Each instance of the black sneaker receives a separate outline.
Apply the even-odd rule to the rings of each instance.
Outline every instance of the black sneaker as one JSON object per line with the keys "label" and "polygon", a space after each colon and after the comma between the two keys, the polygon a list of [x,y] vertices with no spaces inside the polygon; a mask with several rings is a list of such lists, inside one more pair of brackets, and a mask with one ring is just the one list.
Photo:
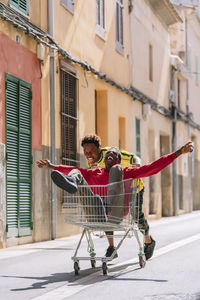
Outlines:
{"label": "black sneaker", "polygon": [[155,240],[153,240],[152,236],[151,239],[151,243],[146,244],[146,242],[144,248],[144,253],[147,261],[149,259],[153,256],[154,249],[156,244]]}
{"label": "black sneaker", "polygon": [[52,171],[51,176],[52,179],[55,184],[59,187],[63,189],[69,193],[73,194],[73,193],[77,192],[78,189],[77,186],[75,179],[71,176],[68,176],[58,171]]}
{"label": "black sneaker", "polygon": [[[113,246],[109,246],[107,249],[105,256],[107,257],[111,257],[112,253],[115,251],[115,247]],[[116,252],[113,258],[114,259],[118,257],[118,256],[117,252]]]}

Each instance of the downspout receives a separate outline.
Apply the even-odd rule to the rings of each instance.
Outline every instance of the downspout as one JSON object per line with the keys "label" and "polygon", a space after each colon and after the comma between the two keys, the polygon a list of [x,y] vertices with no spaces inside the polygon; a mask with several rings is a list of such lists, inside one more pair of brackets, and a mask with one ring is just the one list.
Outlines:
{"label": "downspout", "polygon": [[[185,21],[185,35],[186,51],[186,65],[188,69],[189,66],[189,58],[188,41],[188,20],[186,16]],[[186,112],[189,117],[189,83],[187,78],[186,89]],[[190,136],[190,130],[189,121],[188,124],[188,136]]]}
{"label": "downspout", "polygon": [[[176,71],[173,67],[172,72],[172,89],[174,92],[174,100],[172,103],[172,152],[175,152],[177,149],[177,116],[176,97]],[[173,181],[173,214],[174,216],[178,215],[179,208],[178,191],[178,186],[177,167],[177,161],[175,160],[172,165]]]}
{"label": "downspout", "polygon": [[[55,123],[55,65],[54,50],[50,48],[49,52],[50,56],[50,128],[51,136],[50,140],[51,144],[51,156],[50,154],[52,164],[56,164],[56,144]],[[51,180],[51,212],[50,235],[52,240],[56,238],[57,213],[57,202],[55,185],[54,185]],[[49,33],[53,38],[54,36],[54,0],[48,0],[48,29]]]}
{"label": "downspout", "polygon": [[129,27],[130,43],[130,57],[129,66],[130,82],[130,86],[134,85],[133,84],[133,48],[132,50],[133,46],[133,38],[132,25],[132,21],[133,15],[132,17],[133,5],[133,1],[131,0],[129,0]]}

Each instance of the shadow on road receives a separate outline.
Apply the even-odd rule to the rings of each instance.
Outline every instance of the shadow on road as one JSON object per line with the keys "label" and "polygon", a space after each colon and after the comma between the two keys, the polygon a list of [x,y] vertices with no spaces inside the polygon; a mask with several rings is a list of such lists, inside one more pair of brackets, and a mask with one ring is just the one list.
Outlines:
{"label": "shadow on road", "polygon": [[10,291],[22,291],[36,289],[43,289],[50,284],[57,283],[64,283],[70,286],[83,285],[87,285],[92,284],[106,280],[132,281],[137,281],[168,282],[168,280],[162,280],[151,278],[142,278],[124,277],[120,277],[132,273],[139,270],[138,263],[130,263],[114,267],[112,264],[108,264],[108,276],[103,276],[101,266],[97,267],[93,269],[92,268],[88,269],[80,270],[80,275],[76,276],[75,277],[74,272],[65,273],[55,273],[48,276],[35,277],[27,276],[0,276],[6,278],[20,278],[37,281],[37,282],[31,284],[30,286],[22,288],[14,288]]}

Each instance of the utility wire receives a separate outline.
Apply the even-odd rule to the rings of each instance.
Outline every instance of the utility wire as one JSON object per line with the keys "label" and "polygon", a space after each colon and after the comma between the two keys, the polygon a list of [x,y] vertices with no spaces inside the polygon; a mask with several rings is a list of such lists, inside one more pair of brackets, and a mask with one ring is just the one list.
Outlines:
{"label": "utility wire", "polygon": [[[71,55],[63,48],[58,44],[52,36],[43,31],[39,28],[30,22],[13,9],[0,2],[0,18],[8,22],[18,29],[23,31],[27,35],[31,36],[40,43],[49,48],[56,50],[60,53],[63,58],[67,59],[76,64],[80,65],[84,70],[89,71],[96,75],[107,83],[111,85],[124,92],[133,98],[133,100],[137,100],[144,104],[150,104],[151,108],[162,115],[171,119],[172,119],[172,114],[171,109],[167,109],[167,108],[159,104],[153,99],[143,93],[134,87],[132,86],[126,87],[116,82],[110,78],[104,73],[98,71],[91,66],[88,62],[82,61],[76,58]],[[178,119],[184,122],[190,124],[194,128],[200,130],[200,125],[195,122],[191,119],[190,114],[184,114],[184,116],[179,114]]]}

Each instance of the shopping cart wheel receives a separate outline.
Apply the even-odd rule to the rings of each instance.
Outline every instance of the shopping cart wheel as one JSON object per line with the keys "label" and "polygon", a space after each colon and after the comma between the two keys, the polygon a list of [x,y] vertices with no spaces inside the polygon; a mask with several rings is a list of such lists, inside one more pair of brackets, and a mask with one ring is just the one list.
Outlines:
{"label": "shopping cart wheel", "polygon": [[107,275],[107,266],[106,262],[103,262],[102,266],[103,274],[103,275]]}
{"label": "shopping cart wheel", "polygon": [[94,268],[96,267],[96,261],[95,260],[91,260],[91,267]]}
{"label": "shopping cart wheel", "polygon": [[146,262],[143,257],[144,256],[139,255],[139,264],[141,268],[144,268],[146,264]]}
{"label": "shopping cart wheel", "polygon": [[80,268],[78,262],[74,262],[74,267],[75,275],[79,275],[79,272]]}

